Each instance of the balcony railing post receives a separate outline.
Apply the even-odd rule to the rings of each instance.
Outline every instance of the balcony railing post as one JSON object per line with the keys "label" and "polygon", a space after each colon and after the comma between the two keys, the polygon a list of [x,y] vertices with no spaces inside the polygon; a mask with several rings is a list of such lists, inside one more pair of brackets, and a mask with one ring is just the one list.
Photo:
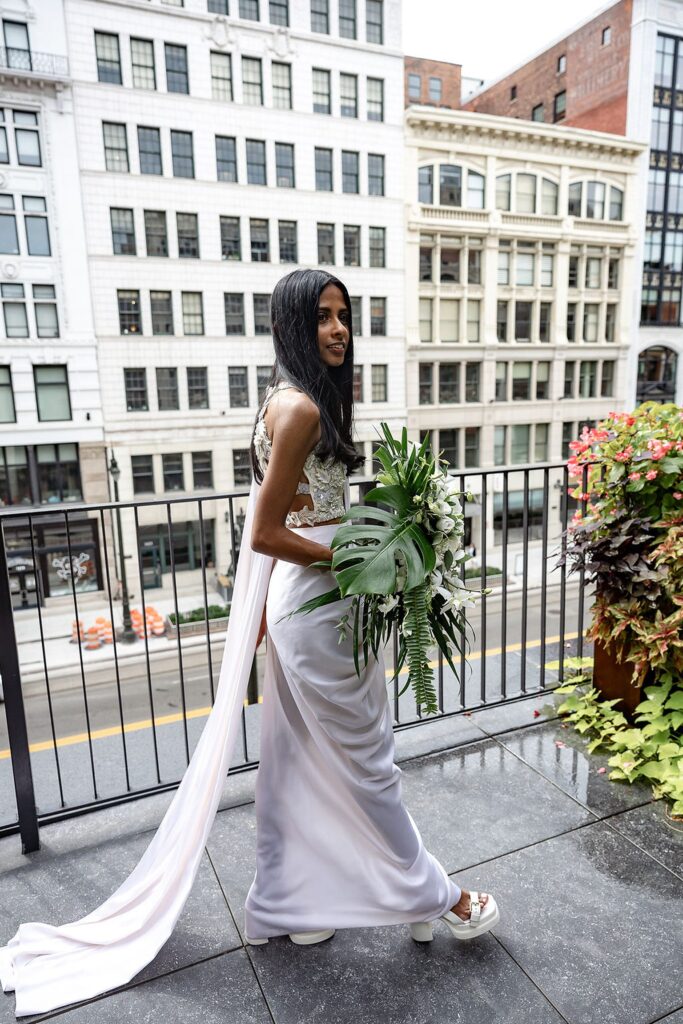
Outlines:
{"label": "balcony railing post", "polygon": [[0,522],[0,635],[2,639],[0,646],[0,676],[2,680],[10,751],[23,853],[30,853],[39,849],[40,843],[27,729],[22,690],[18,651],[13,616],[7,558],[3,529]]}

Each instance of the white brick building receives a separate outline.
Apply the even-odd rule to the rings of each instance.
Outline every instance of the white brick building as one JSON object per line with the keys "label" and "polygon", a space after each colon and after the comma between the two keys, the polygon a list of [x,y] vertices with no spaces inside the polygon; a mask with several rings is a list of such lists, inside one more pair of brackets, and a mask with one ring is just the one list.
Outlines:
{"label": "white brick building", "polygon": [[[431,430],[433,445],[459,469],[559,462],[585,422],[592,422],[629,403],[628,358],[634,341],[637,282],[636,246],[640,217],[637,171],[644,157],[643,146],[619,136],[460,111],[411,106],[406,113],[406,260],[407,416],[415,440]],[[502,543],[502,474],[489,477],[487,548]],[[532,537],[537,536],[544,500],[542,471],[530,470],[528,511]],[[509,539],[516,537],[522,514],[522,474],[510,478]],[[560,494],[554,490],[550,524],[556,534],[559,524]]]}
{"label": "white brick building", "polygon": [[[121,496],[177,495],[212,487],[220,493],[249,483],[247,452],[259,395],[273,358],[268,322],[268,297],[278,279],[296,266],[325,266],[342,278],[356,304],[356,358],[362,369],[362,397],[357,406],[357,437],[365,443],[369,466],[374,423],[384,417],[397,426],[405,421],[403,289],[402,69],[399,2],[351,2],[235,0],[208,0],[185,0],[185,5],[127,0],[67,0],[65,5],[76,110],[81,182],[107,441],[122,467]],[[164,550],[166,526],[156,510],[141,510],[147,536]],[[190,525],[178,545],[189,550],[186,569],[198,565],[196,528]],[[230,561],[222,529],[209,556],[222,568]],[[205,517],[222,519],[223,511],[206,505]]]}
{"label": "white brick building", "polygon": [[[43,506],[63,501],[107,500],[102,415],[78,169],[78,148],[65,25],[60,4],[29,6],[10,0],[0,5],[3,33],[0,66],[0,295],[3,311],[0,327],[0,507]],[[69,591],[68,573],[59,572],[68,553],[63,517],[57,514],[34,520],[33,551],[27,519],[14,520],[6,528],[12,590],[17,606],[33,603],[35,591],[32,555],[35,551],[38,585],[44,595],[53,596]],[[89,558],[81,586],[98,586],[97,527],[86,519],[73,527],[72,544]]]}

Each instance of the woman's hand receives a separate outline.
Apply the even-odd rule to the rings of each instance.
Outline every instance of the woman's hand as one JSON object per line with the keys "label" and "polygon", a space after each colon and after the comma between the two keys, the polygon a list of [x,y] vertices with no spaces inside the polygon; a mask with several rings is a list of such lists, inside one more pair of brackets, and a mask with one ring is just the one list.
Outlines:
{"label": "woman's hand", "polygon": [[259,647],[265,635],[267,627],[266,624],[266,604],[264,603],[263,613],[258,635],[256,642],[256,648]]}

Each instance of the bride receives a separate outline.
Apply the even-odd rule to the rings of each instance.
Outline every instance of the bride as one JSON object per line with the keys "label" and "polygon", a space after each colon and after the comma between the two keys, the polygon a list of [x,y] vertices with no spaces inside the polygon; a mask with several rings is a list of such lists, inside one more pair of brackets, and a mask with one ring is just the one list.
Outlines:
{"label": "bride", "polygon": [[62,926],[26,922],[0,951],[0,981],[5,992],[16,991],[15,1016],[39,1013],[100,994],[128,982],[151,961],[172,932],[192,886],[232,759],[255,647],[267,636],[260,751],[255,802],[257,836],[256,872],[245,903],[244,940],[257,945],[284,934],[300,945],[328,940],[338,928],[408,923],[415,941],[432,939],[432,922],[441,919],[455,938],[471,939],[489,930],[500,918],[494,897],[461,889],[426,848],[402,798],[383,658],[370,657],[359,679],[354,668],[351,638],[341,639],[334,628],[351,598],[287,619],[289,612],[335,585],[333,570],[311,564],[332,559],[330,543],[349,501],[348,475],[362,461],[352,443],[353,385],[353,338],[350,300],[343,282],[321,270],[295,270],[279,280],[272,294],[271,316],[275,358],[271,381],[256,419],[251,448],[253,473],[216,700],[189,765],[155,835],[134,870],[102,905],[81,919]]}

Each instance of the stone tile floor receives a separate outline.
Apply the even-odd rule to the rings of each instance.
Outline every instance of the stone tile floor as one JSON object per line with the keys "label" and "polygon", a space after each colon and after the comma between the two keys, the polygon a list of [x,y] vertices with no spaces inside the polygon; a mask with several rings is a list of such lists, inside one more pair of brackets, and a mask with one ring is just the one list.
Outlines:
{"label": "stone tile floor", "polygon": [[[649,786],[615,784],[597,771],[608,758],[585,752],[588,741],[558,720],[555,709],[561,698],[548,694],[397,732],[396,759],[401,766],[404,797],[426,843],[462,887],[493,892],[502,916],[494,931],[468,943],[456,942],[439,922],[432,944],[413,943],[407,926],[339,930],[331,940],[317,946],[296,947],[285,936],[256,947],[243,945],[243,902],[253,875],[255,841],[254,772],[229,777],[194,887],[175,930],[154,961],[129,984],[95,1000],[21,1021],[56,1019],[62,1024],[175,1024],[347,1024],[638,1024],[683,1024],[683,824],[666,819],[663,802],[651,800]],[[44,827],[40,852],[23,857],[17,836],[0,841],[0,943],[6,942],[23,920],[64,922],[80,917],[107,897],[137,862],[173,794],[166,794]],[[0,1024],[14,1023],[14,995],[0,993]]]}

